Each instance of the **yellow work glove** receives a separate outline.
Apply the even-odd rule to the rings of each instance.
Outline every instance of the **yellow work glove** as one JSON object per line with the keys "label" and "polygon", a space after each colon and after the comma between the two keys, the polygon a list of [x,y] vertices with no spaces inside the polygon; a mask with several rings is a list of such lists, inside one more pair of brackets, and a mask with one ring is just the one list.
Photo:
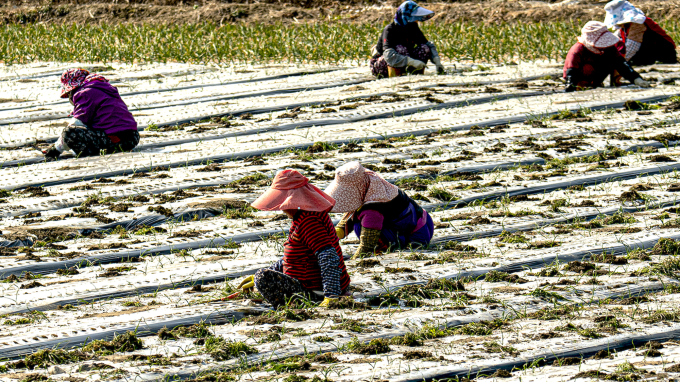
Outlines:
{"label": "yellow work glove", "polygon": [[248,292],[251,291],[254,287],[254,276],[250,276],[246,277],[239,285],[236,289],[240,289],[244,292]]}
{"label": "yellow work glove", "polygon": [[340,227],[335,227],[336,235],[337,235],[339,239],[341,239],[345,238],[345,232],[344,228]]}
{"label": "yellow work glove", "polygon": [[336,298],[325,297],[323,301],[318,306],[318,307],[323,308],[328,308],[331,301],[339,300]]}

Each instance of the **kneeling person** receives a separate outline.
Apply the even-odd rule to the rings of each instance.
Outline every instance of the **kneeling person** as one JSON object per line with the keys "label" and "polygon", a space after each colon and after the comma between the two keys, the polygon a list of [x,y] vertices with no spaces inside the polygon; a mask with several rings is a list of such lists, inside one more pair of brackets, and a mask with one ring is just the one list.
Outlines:
{"label": "kneeling person", "polygon": [[372,57],[370,64],[372,74],[378,78],[400,76],[408,73],[415,74],[422,74],[429,59],[436,65],[439,75],[445,72],[435,45],[426,38],[420,29],[417,22],[429,20],[435,13],[417,5],[414,1],[409,0],[401,4],[397,11],[393,22],[387,25],[382,32],[377,44],[372,49]]}
{"label": "kneeling person", "polygon": [[92,156],[123,151],[130,151],[138,145],[140,138],[137,128],[137,123],[119,94],[117,89],[113,86],[102,76],[83,69],[68,69],[61,75],[61,98],[68,98],[74,108],[71,115],[73,118],[69,125],[65,128],[55,144],[42,152],[48,158],[56,159],[65,151],[70,149],[78,156]]}
{"label": "kneeling person", "polygon": [[590,21],[583,27],[581,36],[568,52],[564,67],[563,75],[566,81],[566,92],[581,89],[601,87],[606,77],[616,72],[632,83],[642,87],[650,87],[649,83],[643,79],[630,65],[616,47],[620,40],[608,30],[605,24],[597,21]]}
{"label": "kneeling person", "polygon": [[316,187],[308,183],[308,179],[295,170],[284,170],[276,175],[269,190],[251,204],[255,208],[266,211],[284,211],[292,220],[288,238],[284,245],[284,253],[282,258],[268,268],[259,269],[255,275],[247,278],[239,287],[254,285],[267,301],[275,307],[285,305],[288,300],[297,295],[301,295],[314,301],[323,301],[320,306],[328,306],[330,301],[346,294],[350,284],[338,238],[328,213],[336,203],[332,198]]}
{"label": "kneeling person", "polygon": [[344,239],[352,230],[360,239],[360,244],[353,258],[385,251],[391,247],[428,246],[434,234],[434,225],[431,217],[413,200],[396,186],[388,182],[372,171],[367,170],[358,162],[350,162],[336,169],[335,179],[325,191],[337,201],[331,212],[342,212],[347,213],[336,227],[337,236]]}

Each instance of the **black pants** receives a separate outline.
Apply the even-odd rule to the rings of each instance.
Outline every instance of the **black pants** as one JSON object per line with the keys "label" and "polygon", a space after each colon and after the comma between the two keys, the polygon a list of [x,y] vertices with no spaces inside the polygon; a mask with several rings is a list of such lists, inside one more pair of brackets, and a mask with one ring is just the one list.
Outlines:
{"label": "black pants", "polygon": [[138,144],[141,138],[137,130],[127,130],[114,135],[119,138],[119,142],[115,142],[101,130],[94,129],[90,129],[83,127],[68,127],[63,130],[62,135],[63,142],[79,157],[86,156],[96,156],[104,153],[109,154],[117,152],[132,151]]}
{"label": "black pants", "polygon": [[285,274],[268,268],[264,268],[257,271],[254,277],[255,286],[265,299],[276,308],[285,304],[294,297],[300,297],[314,301],[323,301],[324,295],[319,295],[303,287],[301,283],[296,279]]}

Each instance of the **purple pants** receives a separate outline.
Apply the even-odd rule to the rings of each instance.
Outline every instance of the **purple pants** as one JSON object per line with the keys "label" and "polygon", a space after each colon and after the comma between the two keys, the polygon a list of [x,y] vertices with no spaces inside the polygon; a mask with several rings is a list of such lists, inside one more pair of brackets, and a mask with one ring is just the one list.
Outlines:
{"label": "purple pants", "polygon": [[[381,246],[377,249],[383,251],[390,247],[407,248],[410,244],[426,247],[429,245],[434,233],[434,223],[429,213],[426,217],[426,224],[414,232],[410,233],[399,231],[398,226],[400,224],[390,224],[383,227],[380,238]],[[361,225],[359,222],[354,224],[354,231],[358,238],[361,234]]]}
{"label": "purple pants", "polygon": [[[399,54],[407,56],[427,63],[431,56],[430,48],[425,44],[420,44],[410,51],[405,47],[401,45],[396,46],[395,50]],[[388,77],[388,66],[383,56],[379,56],[379,57],[371,59],[369,64],[373,75],[378,78],[384,78]]]}

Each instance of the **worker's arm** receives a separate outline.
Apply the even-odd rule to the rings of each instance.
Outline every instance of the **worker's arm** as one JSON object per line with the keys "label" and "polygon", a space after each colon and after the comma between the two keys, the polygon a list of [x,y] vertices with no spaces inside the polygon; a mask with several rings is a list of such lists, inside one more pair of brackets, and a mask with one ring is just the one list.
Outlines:
{"label": "worker's arm", "polygon": [[381,231],[379,230],[363,227],[361,231],[360,238],[360,242],[359,246],[354,255],[352,259],[360,258],[367,255],[370,256],[374,255],[376,249],[380,243],[380,239]]}
{"label": "worker's arm", "polygon": [[443,74],[445,73],[445,69],[441,62],[441,60],[438,52],[436,47],[432,42],[428,41],[427,41],[426,45],[430,48],[431,54],[431,58],[437,69],[437,73],[439,74]]}
{"label": "worker's arm", "polygon": [[334,247],[328,246],[316,252],[316,253],[321,271],[322,283],[325,298],[336,298],[341,295],[342,291],[341,292],[340,279],[341,273],[339,268],[340,264],[339,256]]}

